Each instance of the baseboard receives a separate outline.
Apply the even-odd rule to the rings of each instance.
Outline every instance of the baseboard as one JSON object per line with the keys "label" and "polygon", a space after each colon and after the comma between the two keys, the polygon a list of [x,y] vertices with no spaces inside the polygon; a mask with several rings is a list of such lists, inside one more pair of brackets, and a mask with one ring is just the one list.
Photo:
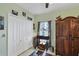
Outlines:
{"label": "baseboard", "polygon": [[22,55],[22,54],[32,48],[34,47],[31,47],[29,48],[17,55],[18,56]]}

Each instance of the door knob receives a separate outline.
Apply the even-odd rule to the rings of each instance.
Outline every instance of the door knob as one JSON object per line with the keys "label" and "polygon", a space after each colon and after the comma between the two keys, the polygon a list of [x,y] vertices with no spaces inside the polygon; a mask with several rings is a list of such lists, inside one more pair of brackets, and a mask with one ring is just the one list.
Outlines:
{"label": "door knob", "polygon": [[5,34],[2,34],[2,37],[5,37]]}

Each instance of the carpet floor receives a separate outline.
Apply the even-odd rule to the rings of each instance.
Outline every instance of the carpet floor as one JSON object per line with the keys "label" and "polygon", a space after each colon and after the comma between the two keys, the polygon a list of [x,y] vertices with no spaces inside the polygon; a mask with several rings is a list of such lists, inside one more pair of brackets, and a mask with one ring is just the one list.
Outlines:
{"label": "carpet floor", "polygon": [[53,56],[53,55],[46,53],[39,51],[36,52],[35,50],[33,53],[28,56]]}

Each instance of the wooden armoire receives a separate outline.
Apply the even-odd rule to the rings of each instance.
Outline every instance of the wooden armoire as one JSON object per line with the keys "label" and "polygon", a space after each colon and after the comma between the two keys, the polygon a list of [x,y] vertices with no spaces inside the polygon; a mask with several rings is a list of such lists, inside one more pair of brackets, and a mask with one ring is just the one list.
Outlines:
{"label": "wooden armoire", "polygon": [[58,18],[57,16],[56,25],[56,55],[67,56],[74,56],[78,55],[79,51],[79,17],[76,17],[70,16],[63,19],[59,16]]}

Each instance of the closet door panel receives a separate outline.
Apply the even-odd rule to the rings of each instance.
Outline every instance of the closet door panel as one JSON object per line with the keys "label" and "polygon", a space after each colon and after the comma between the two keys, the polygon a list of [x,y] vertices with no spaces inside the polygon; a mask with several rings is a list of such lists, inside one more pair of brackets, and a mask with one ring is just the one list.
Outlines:
{"label": "closet door panel", "polygon": [[[14,21],[15,18],[14,18],[10,16],[8,18],[8,55],[16,55],[16,49],[15,51],[16,47],[16,40],[15,42],[16,38],[16,34],[14,33],[16,33],[16,29],[17,25],[16,24],[16,20]],[[14,36],[14,34],[15,34],[15,35]]]}
{"label": "closet door panel", "polygon": [[24,48],[27,49],[26,47],[30,48],[31,46],[32,48],[32,42],[33,38],[32,40],[33,34],[33,25],[32,21],[28,20],[26,20],[25,23],[25,33],[24,42],[26,43],[27,41],[27,45],[25,44],[24,43]]}
{"label": "closet door panel", "polygon": [[21,20],[20,19],[16,21],[18,21],[18,36],[19,38],[17,40],[17,48],[16,46],[17,50],[17,55],[21,53],[22,47],[22,42],[21,31]]}

